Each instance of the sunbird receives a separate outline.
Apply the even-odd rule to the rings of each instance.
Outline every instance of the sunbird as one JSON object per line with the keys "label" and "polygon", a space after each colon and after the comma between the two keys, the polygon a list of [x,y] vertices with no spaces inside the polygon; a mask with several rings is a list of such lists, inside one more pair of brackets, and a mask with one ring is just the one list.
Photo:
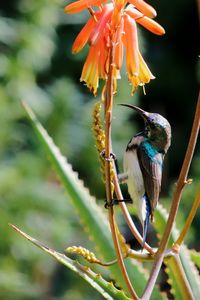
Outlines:
{"label": "sunbird", "polygon": [[136,208],[138,216],[143,228],[143,248],[146,240],[147,231],[150,220],[153,221],[153,214],[158,202],[160,193],[164,158],[171,144],[171,127],[166,118],[157,113],[153,113],[147,112],[140,108],[129,104],[119,104],[128,107],[137,111],[144,121],[144,130],[134,135],[128,143],[124,156],[123,164],[124,168],[124,174],[118,177],[121,178],[127,183],[129,194]]}

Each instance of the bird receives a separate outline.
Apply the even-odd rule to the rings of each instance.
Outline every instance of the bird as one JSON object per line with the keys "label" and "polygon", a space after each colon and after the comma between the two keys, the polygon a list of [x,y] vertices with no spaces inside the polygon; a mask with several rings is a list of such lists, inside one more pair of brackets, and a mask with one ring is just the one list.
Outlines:
{"label": "bird", "polygon": [[144,119],[144,129],[132,137],[128,143],[124,154],[123,165],[124,172],[120,179],[124,178],[128,188],[128,192],[136,208],[137,214],[143,229],[143,237],[142,248],[144,248],[149,223],[153,221],[153,214],[158,202],[160,193],[164,158],[171,144],[171,127],[167,119],[160,114],[147,112],[136,106],[128,104],[119,104],[134,110]]}

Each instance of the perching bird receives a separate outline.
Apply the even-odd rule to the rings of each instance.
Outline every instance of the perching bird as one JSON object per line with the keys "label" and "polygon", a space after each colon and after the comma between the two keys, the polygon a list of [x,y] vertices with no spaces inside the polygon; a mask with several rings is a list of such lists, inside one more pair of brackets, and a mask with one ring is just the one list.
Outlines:
{"label": "perching bird", "polygon": [[147,231],[150,219],[153,220],[153,214],[158,202],[161,185],[162,173],[164,156],[165,156],[171,143],[171,127],[168,121],[162,116],[160,114],[147,112],[135,106],[127,104],[122,104],[120,105],[134,109],[143,117],[145,126],[143,131],[133,136],[133,137],[128,144],[124,156],[124,173],[128,187],[128,191],[133,202],[136,207],[138,216],[142,224],[143,230],[143,247],[145,243]]}

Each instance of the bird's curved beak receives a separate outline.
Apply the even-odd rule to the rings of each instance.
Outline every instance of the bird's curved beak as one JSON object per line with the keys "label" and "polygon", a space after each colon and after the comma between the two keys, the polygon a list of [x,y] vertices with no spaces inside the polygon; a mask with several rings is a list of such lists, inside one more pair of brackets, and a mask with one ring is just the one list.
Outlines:
{"label": "bird's curved beak", "polygon": [[149,113],[136,106],[128,104],[118,104],[122,106],[128,107],[135,110],[143,117],[145,121],[148,121]]}

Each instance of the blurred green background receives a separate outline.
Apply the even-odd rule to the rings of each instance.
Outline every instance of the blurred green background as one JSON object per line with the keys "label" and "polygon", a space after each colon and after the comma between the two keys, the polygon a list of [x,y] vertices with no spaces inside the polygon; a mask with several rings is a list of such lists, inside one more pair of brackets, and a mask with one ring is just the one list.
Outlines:
{"label": "blurred green background", "polygon": [[[61,0],[28,0],[7,1],[1,0],[0,11],[0,178],[0,299],[14,300],[55,299],[102,299],[90,287],[76,276],[24,240],[9,228],[8,223],[14,223],[26,232],[60,251],[71,245],[81,245],[93,249],[94,247],[88,239],[60,184],[27,119],[20,103],[20,98],[28,102],[63,153],[78,172],[93,195],[102,200],[98,204],[103,206],[105,194],[99,173],[99,165],[91,130],[92,108],[96,100],[79,81],[81,71],[87,48],[75,57],[70,53],[71,46],[84,21],[88,18],[87,12],[70,16],[64,15],[63,8],[68,2]],[[163,205],[168,208],[170,204],[170,199],[184,156],[191,128],[198,91],[198,77],[200,73],[198,69],[198,22],[196,2],[187,0],[176,0],[169,5],[169,1],[158,1],[153,4],[158,13],[157,21],[163,25],[166,30],[166,35],[162,37],[156,36],[140,28],[142,52],[156,79],[146,86],[146,97],[139,91],[132,97],[124,69],[115,103],[125,102],[138,104],[146,110],[159,112],[167,117],[171,124],[173,136],[172,145],[166,160],[162,191]],[[129,111],[115,105],[113,120],[113,138],[114,150],[122,167],[122,156],[127,142],[134,133],[141,128],[142,122]],[[193,184],[185,188],[178,217],[178,227],[181,228],[187,215],[199,184],[200,172],[200,152],[196,150],[189,177],[193,178]],[[194,221],[186,241],[190,248],[200,250],[199,235],[200,210]],[[135,246],[135,242],[125,228],[126,239]]]}

